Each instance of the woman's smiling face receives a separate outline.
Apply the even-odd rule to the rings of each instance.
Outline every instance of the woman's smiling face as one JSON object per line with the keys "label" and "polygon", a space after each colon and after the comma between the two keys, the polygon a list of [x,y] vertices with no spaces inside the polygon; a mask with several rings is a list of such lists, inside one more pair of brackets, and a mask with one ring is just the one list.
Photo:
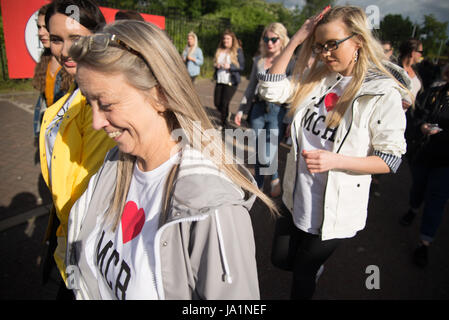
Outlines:
{"label": "woman's smiling face", "polygon": [[161,107],[155,103],[157,99],[157,90],[155,86],[146,93],[133,87],[126,81],[125,76],[119,73],[105,73],[81,64],[78,68],[76,79],[82,93],[87,99],[92,108],[93,120],[93,129],[98,130],[104,130],[117,144],[120,151],[136,156],[138,160],[144,162],[151,157],[151,152],[168,130],[165,118],[160,113]]}

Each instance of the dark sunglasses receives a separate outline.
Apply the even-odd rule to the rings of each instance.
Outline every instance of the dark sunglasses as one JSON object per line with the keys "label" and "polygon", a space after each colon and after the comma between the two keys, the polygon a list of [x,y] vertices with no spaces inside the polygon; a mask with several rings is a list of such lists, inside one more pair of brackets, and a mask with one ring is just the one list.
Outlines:
{"label": "dark sunglasses", "polygon": [[319,54],[323,52],[323,51],[327,52],[328,51],[333,51],[338,49],[339,44],[349,39],[355,35],[356,34],[353,34],[341,40],[330,40],[328,41],[323,45],[317,43],[313,45],[312,46],[312,50],[314,54]]}
{"label": "dark sunglasses", "polygon": [[421,50],[414,50],[417,52],[421,54],[422,56],[423,54],[423,50],[419,51]]}
{"label": "dark sunglasses", "polygon": [[265,36],[264,35],[263,40],[267,45],[270,40],[274,45],[279,39],[279,37],[274,37],[270,38]]}

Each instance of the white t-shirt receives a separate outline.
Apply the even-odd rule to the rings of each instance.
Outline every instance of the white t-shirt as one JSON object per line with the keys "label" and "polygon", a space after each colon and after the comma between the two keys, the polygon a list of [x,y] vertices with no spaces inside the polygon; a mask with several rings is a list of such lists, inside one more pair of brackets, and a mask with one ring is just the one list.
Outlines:
{"label": "white t-shirt", "polygon": [[327,113],[333,109],[344,90],[353,77],[343,77],[338,84],[327,93],[322,99],[315,104],[309,106],[305,112],[300,124],[302,128],[302,144],[300,150],[298,150],[297,173],[294,197],[294,202],[293,219],[295,224],[299,229],[312,234],[320,234],[323,220],[323,213],[324,195],[327,179],[327,172],[319,173],[310,173],[302,155],[303,150],[309,151],[318,149],[331,151],[333,146],[335,135],[337,128],[329,128],[325,126],[325,120]]}
{"label": "white t-shirt", "polygon": [[51,163],[53,150],[55,141],[62,121],[66,112],[79,91],[77,88],[72,94],[66,101],[58,112],[55,117],[47,128],[45,135],[45,139],[46,157],[48,170],[49,174],[50,183],[51,185]]}
{"label": "white t-shirt", "polygon": [[114,232],[104,220],[102,216],[98,217],[96,226],[86,241],[85,257],[91,270],[98,282],[99,292],[102,299],[151,300],[158,299],[156,288],[154,273],[155,268],[154,241],[158,226],[166,178],[171,169],[178,159],[179,153],[155,169],[144,173],[135,165],[131,182],[126,202],[119,225]]}
{"label": "white t-shirt", "polygon": [[416,98],[417,95],[422,86],[421,82],[418,77],[418,76],[415,75],[415,76],[411,78],[411,91],[415,98]]}
{"label": "white t-shirt", "polygon": [[[217,72],[217,83],[225,84],[229,84],[231,81],[231,76],[229,70],[219,69]],[[217,63],[222,65],[227,64],[231,65],[231,58],[229,54],[224,52],[221,52],[218,57],[217,59]]]}

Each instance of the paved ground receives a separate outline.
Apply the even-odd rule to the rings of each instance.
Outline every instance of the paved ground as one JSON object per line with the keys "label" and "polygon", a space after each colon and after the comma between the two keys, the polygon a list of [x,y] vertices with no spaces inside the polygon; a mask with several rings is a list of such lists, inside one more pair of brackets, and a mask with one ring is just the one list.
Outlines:
{"label": "paved ground", "polygon": [[[449,219],[447,210],[435,242],[430,251],[431,257],[429,266],[425,270],[415,267],[410,260],[410,255],[416,245],[418,237],[419,219],[409,228],[400,227],[397,220],[407,207],[408,191],[411,182],[407,165],[405,161],[397,174],[382,177],[381,197],[372,197],[370,201],[367,227],[355,237],[343,243],[329,260],[318,284],[315,299],[380,299],[384,300],[421,299],[449,299]],[[49,203],[48,194],[39,179],[40,168],[35,163],[35,149],[32,136],[32,110],[37,94],[29,92],[17,94],[0,94],[0,123],[4,138],[0,140],[0,148],[4,155],[0,160],[0,299],[20,299],[49,300],[55,297],[57,275],[45,286],[41,285],[40,261],[44,247],[41,241],[46,227],[47,218],[45,205]],[[270,262],[270,254],[274,221],[261,203],[257,202],[251,211],[256,241],[261,295],[263,299],[288,299],[291,273],[274,268]],[[217,115],[212,103],[213,83],[209,80],[201,80],[195,83],[204,105],[213,116]],[[378,266],[380,276],[379,289],[367,289],[366,280],[372,273],[368,266]],[[231,111],[235,112],[246,85],[246,80],[240,86],[232,102]],[[282,174],[286,147],[280,147],[280,169]]]}

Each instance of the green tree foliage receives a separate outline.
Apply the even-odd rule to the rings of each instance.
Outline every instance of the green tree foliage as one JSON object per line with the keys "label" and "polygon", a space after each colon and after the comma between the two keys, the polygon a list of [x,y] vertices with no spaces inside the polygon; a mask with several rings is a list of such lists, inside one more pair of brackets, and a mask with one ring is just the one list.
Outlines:
{"label": "green tree foliage", "polygon": [[221,6],[219,10],[205,15],[202,17],[214,20],[221,18],[229,19],[233,30],[242,41],[246,50],[245,55],[247,59],[252,57],[257,52],[259,40],[264,27],[270,23],[275,22],[280,22],[284,24],[289,31],[290,35],[296,31],[295,27],[292,23],[294,20],[294,12],[285,8],[281,3],[268,3],[263,0],[228,0],[229,5]]}
{"label": "green tree foliage", "polygon": [[387,40],[392,42],[394,48],[398,49],[401,43],[406,40],[412,37],[413,29],[413,24],[408,17],[404,18],[399,14],[389,14],[384,17],[380,23],[380,32],[379,32],[381,40]]}
{"label": "green tree foliage", "polygon": [[446,30],[447,30],[448,22],[439,22],[432,14],[424,16],[424,22],[423,26],[420,30],[420,35],[423,42],[423,47],[427,57],[434,58],[439,54],[440,47],[444,50],[444,46],[447,39]]}
{"label": "green tree foliage", "polygon": [[242,30],[247,29],[256,28],[260,25],[266,24],[270,22],[279,21],[280,15],[285,19],[291,18],[291,14],[289,10],[284,7],[279,3],[268,3],[263,0],[228,0],[229,5],[221,6],[217,11],[205,15],[204,18],[229,18],[232,25],[242,29]]}
{"label": "green tree foliage", "polygon": [[384,17],[380,24],[380,30],[379,32],[381,40],[388,40],[392,42],[394,48],[398,49],[401,43],[413,37],[419,39],[423,42],[423,46],[426,57],[432,58],[438,55],[439,48],[443,43],[443,52],[444,50],[444,44],[447,39],[447,35],[446,33],[448,22],[439,22],[432,14],[424,16],[424,23],[420,25],[414,25],[408,17],[405,18],[398,14],[392,15],[391,14]]}
{"label": "green tree foliage", "polygon": [[303,22],[310,17],[316,14],[326,7],[328,5],[334,6],[335,4],[335,0],[305,0],[305,4],[301,11],[300,10],[299,19],[299,23],[301,26]]}
{"label": "green tree foliage", "polygon": [[0,40],[2,44],[4,40],[3,24],[2,17],[0,14]]}
{"label": "green tree foliage", "polygon": [[4,38],[3,23],[3,19],[1,15],[0,16],[0,46],[1,44],[0,53],[1,57],[0,58],[0,66],[1,70],[0,75],[1,76],[3,80],[7,79],[7,74],[6,59],[6,55],[4,43]]}
{"label": "green tree foliage", "polygon": [[[167,16],[166,25],[167,31],[180,51],[185,47],[187,33],[192,30],[197,33],[205,55],[212,57],[218,44],[220,36],[226,26],[227,21],[242,42],[247,63],[246,72],[249,72],[251,58],[257,53],[260,36],[264,27],[271,22],[281,22],[286,26],[289,36],[293,35],[306,19],[316,14],[329,4],[335,6],[335,0],[305,0],[302,7],[297,6],[292,9],[288,9],[280,2],[268,2],[264,0],[111,0],[97,0],[104,5],[119,8],[134,9],[139,11]],[[376,35],[383,40],[389,40],[393,43],[393,47],[397,50],[402,42],[412,37],[413,30],[416,37],[423,40],[425,55],[431,57],[437,55],[441,44],[446,42],[447,37],[446,33],[447,23],[439,22],[433,15],[426,15],[422,24],[416,25],[407,17],[397,14],[388,14],[382,19],[379,30],[374,30]],[[442,53],[447,49],[443,44]]]}

